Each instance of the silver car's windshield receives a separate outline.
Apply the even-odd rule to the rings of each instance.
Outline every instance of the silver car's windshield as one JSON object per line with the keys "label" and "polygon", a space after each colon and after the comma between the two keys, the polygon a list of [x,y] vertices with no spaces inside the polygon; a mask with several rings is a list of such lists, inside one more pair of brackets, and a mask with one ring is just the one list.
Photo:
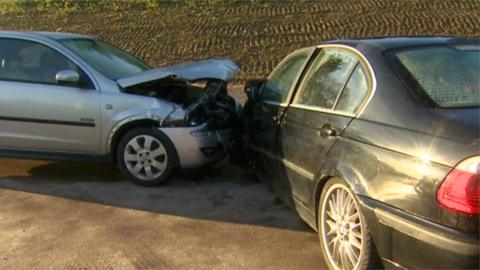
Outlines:
{"label": "silver car's windshield", "polygon": [[127,53],[103,41],[91,39],[68,39],[60,41],[60,42],[75,53],[94,68],[105,76],[111,79],[116,79],[136,74],[151,68],[141,61]]}

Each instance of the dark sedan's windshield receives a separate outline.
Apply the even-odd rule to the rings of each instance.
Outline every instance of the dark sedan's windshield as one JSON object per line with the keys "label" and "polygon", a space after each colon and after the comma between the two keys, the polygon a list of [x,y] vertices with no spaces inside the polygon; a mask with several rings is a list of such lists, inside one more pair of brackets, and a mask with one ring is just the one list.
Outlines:
{"label": "dark sedan's windshield", "polygon": [[407,72],[409,77],[440,107],[476,107],[480,106],[480,47],[477,45],[460,45],[458,46],[445,46],[416,48],[408,49],[395,53],[396,58]]}
{"label": "dark sedan's windshield", "polygon": [[116,79],[136,74],[146,70],[151,69],[146,64],[127,53],[109,44],[99,40],[89,39],[67,39],[60,42],[71,50],[94,68],[105,76],[111,79]]}

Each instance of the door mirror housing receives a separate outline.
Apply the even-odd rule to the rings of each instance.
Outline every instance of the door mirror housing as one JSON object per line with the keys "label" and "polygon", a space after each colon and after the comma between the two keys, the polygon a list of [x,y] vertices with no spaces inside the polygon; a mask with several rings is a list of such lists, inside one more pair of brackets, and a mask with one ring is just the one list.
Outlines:
{"label": "door mirror housing", "polygon": [[263,79],[261,80],[248,80],[245,85],[244,89],[245,93],[250,100],[258,100],[260,97],[260,91],[263,85],[263,84],[267,81]]}
{"label": "door mirror housing", "polygon": [[55,77],[57,83],[62,84],[78,84],[80,81],[80,76],[78,72],[71,70],[62,70],[57,73]]}

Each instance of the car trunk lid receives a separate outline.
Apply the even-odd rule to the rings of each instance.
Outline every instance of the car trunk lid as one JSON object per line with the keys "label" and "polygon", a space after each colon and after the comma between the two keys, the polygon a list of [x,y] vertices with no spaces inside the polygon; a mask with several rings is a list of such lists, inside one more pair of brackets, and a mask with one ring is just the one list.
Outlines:
{"label": "car trunk lid", "polygon": [[448,128],[443,129],[441,136],[461,143],[469,147],[469,153],[463,153],[467,156],[478,154],[480,153],[480,108],[457,108],[455,109],[441,109],[435,112],[448,122]]}

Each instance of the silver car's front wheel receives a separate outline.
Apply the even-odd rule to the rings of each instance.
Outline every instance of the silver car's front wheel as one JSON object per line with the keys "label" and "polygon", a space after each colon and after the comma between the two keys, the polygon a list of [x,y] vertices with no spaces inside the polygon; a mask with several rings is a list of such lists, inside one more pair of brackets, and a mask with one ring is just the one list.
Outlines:
{"label": "silver car's front wheel", "polygon": [[166,180],[172,169],[172,163],[173,147],[167,137],[159,131],[154,129],[140,128],[127,133],[121,140],[117,154],[119,166],[126,175],[135,183],[140,185],[149,186],[155,185]]}
{"label": "silver car's front wheel", "polygon": [[349,186],[339,179],[333,179],[326,184],[322,193],[319,206],[318,221],[320,241],[322,252],[328,264],[331,269],[366,269],[372,261],[372,257],[373,249],[365,220],[361,212],[359,204]]}
{"label": "silver car's front wheel", "polygon": [[127,167],[131,174],[140,179],[148,181],[158,178],[165,170],[168,160],[165,148],[161,142],[154,137],[147,135],[140,135],[131,139],[127,144],[124,151],[124,160]]}

